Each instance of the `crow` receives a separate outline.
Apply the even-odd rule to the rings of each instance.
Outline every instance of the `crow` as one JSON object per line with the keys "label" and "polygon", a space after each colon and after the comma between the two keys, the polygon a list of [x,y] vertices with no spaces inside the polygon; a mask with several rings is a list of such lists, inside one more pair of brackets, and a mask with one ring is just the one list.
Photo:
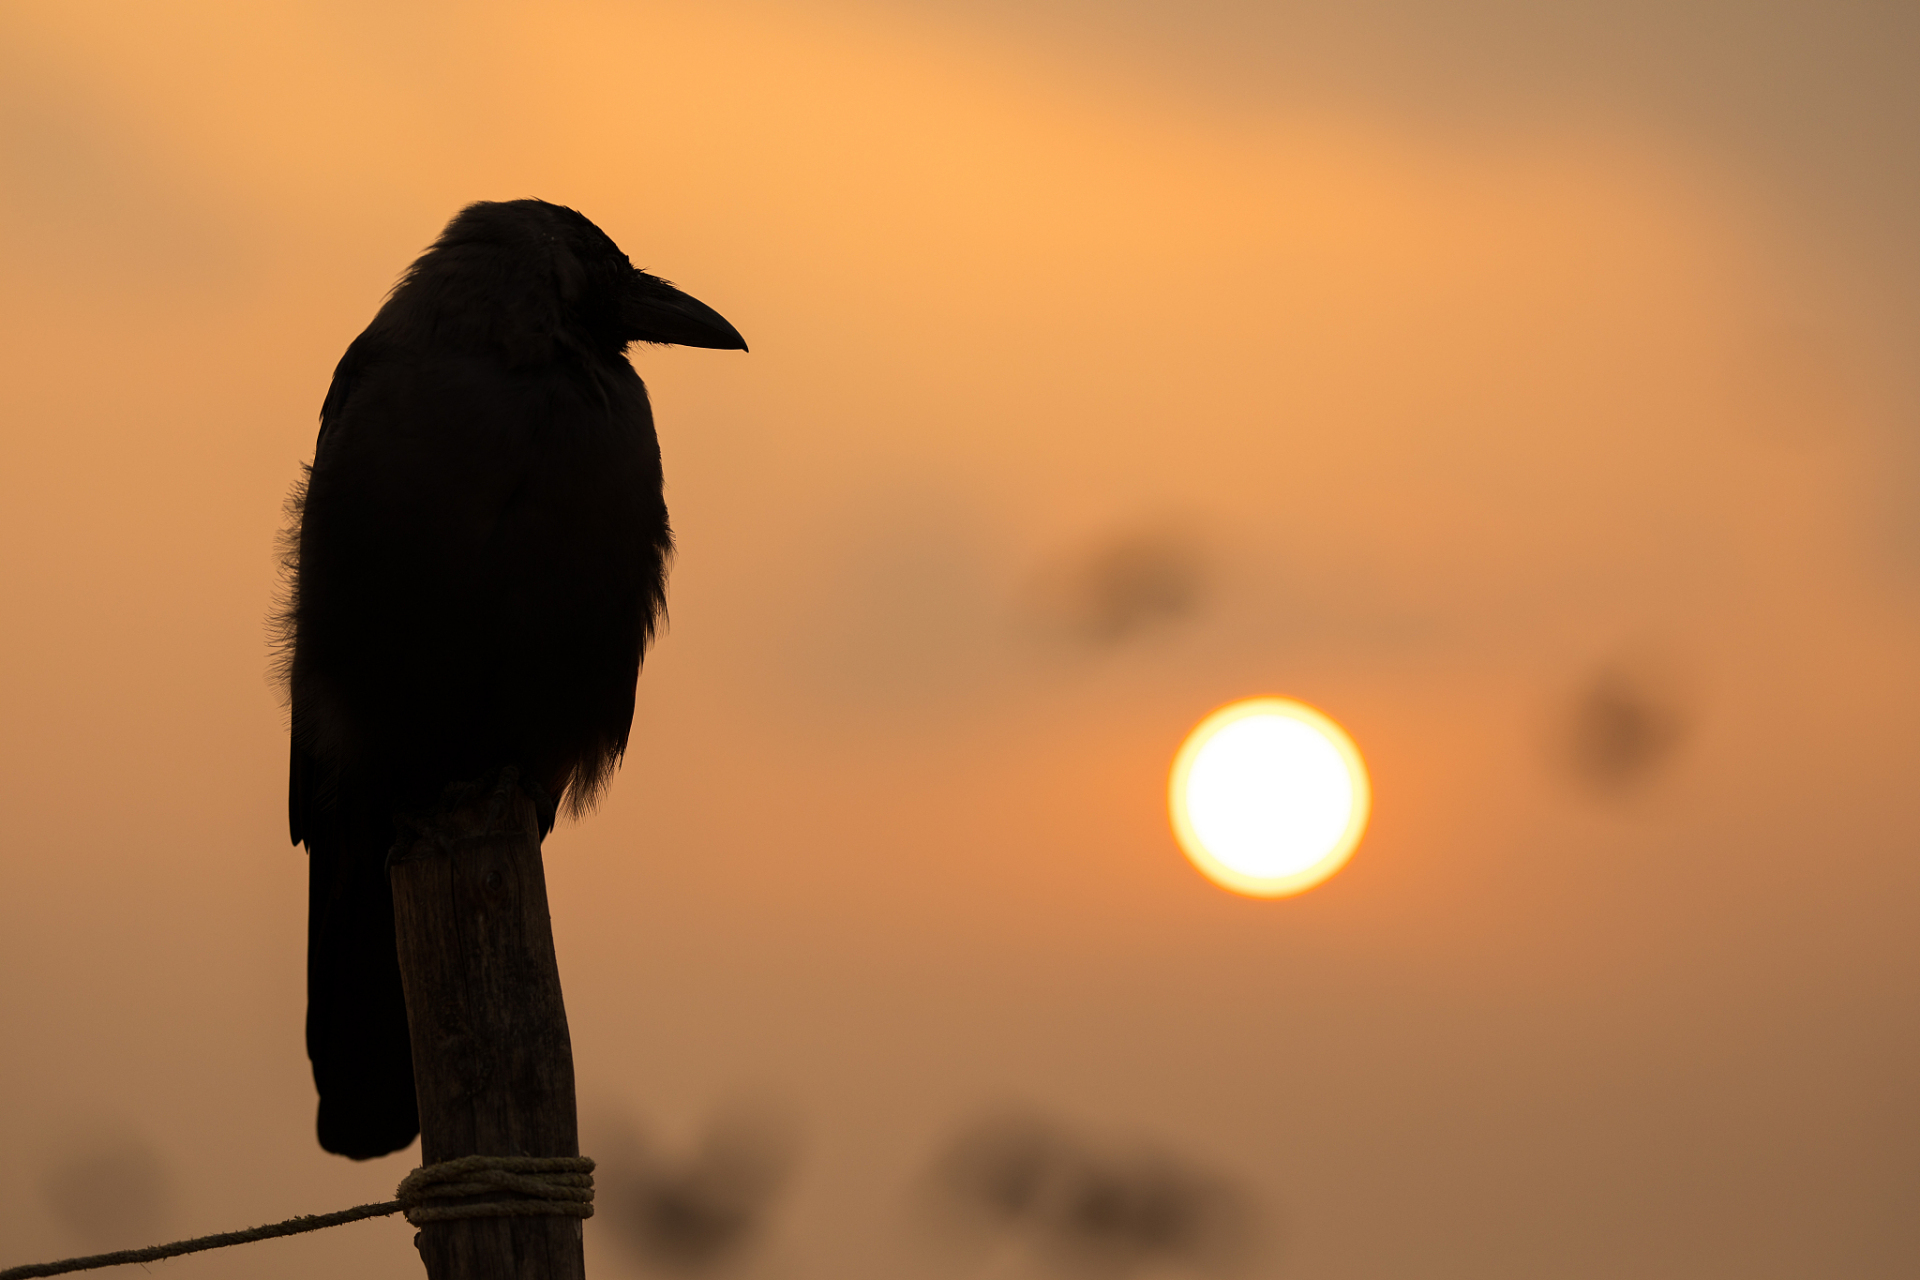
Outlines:
{"label": "crow", "polygon": [[628,743],[641,660],[661,615],[673,539],[663,498],[662,463],[646,389],[625,355],[632,342],[747,350],[737,330],[711,308],[633,265],[613,241],[580,212],[539,199],[470,204],[408,270],[338,364],[321,410],[315,456],[291,502],[282,663],[291,708],[290,837],[310,854],[307,1044],[319,1097],[317,1131],[323,1149],[361,1160],[406,1147],[419,1128],[386,857],[396,837],[396,816],[428,809],[446,788],[511,766],[543,796],[542,834],[557,810],[584,814],[608,782]]}

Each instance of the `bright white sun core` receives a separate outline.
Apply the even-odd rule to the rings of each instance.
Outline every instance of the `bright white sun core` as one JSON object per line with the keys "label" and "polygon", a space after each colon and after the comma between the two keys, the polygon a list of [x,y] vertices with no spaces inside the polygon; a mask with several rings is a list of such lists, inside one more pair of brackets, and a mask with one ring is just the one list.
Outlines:
{"label": "bright white sun core", "polygon": [[1363,761],[1349,736],[1322,712],[1290,699],[1267,697],[1242,700],[1212,713],[1191,732],[1175,758],[1170,784],[1170,811],[1176,838],[1198,869],[1222,887],[1250,896],[1277,897],[1299,893],[1323,881],[1347,861],[1365,828],[1370,806],[1370,789]]}

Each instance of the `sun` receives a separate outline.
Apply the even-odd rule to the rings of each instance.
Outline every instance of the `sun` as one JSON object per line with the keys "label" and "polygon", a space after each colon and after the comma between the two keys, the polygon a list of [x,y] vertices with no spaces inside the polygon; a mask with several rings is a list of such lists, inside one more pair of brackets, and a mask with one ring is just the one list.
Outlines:
{"label": "sun", "polygon": [[1370,811],[1371,791],[1365,766],[1352,739],[1329,717],[1302,702],[1280,697],[1254,697],[1228,704],[1203,719],[1189,734],[1174,758],[1169,787],[1170,815],[1175,836],[1186,855],[1204,875],[1222,887],[1244,895],[1269,898],[1295,895],[1318,885],[1345,865],[1364,832]]}

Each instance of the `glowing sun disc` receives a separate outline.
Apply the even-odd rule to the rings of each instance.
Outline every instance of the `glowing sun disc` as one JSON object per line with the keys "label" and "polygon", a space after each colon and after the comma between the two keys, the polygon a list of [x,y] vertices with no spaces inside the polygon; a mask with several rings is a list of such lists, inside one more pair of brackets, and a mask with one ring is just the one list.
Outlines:
{"label": "glowing sun disc", "polygon": [[1366,768],[1352,739],[1334,721],[1310,706],[1288,698],[1258,697],[1234,702],[1210,714],[1189,734],[1174,758],[1168,790],[1173,831],[1184,853],[1204,875],[1226,889],[1254,897],[1281,897],[1300,893],[1326,880],[1345,864],[1364,832],[1372,798]]}

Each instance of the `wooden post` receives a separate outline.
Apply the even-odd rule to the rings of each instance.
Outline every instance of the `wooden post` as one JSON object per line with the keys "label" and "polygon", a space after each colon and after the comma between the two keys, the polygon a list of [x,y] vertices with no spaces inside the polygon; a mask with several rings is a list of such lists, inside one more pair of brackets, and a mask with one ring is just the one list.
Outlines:
{"label": "wooden post", "polygon": [[[467,1155],[578,1156],[573,1058],[553,943],[535,807],[509,775],[499,786],[450,788],[448,802],[396,846],[389,861],[399,960],[406,995],[425,1165]],[[584,1280],[581,1219],[543,1216],[427,1222],[416,1237],[429,1280]]]}

